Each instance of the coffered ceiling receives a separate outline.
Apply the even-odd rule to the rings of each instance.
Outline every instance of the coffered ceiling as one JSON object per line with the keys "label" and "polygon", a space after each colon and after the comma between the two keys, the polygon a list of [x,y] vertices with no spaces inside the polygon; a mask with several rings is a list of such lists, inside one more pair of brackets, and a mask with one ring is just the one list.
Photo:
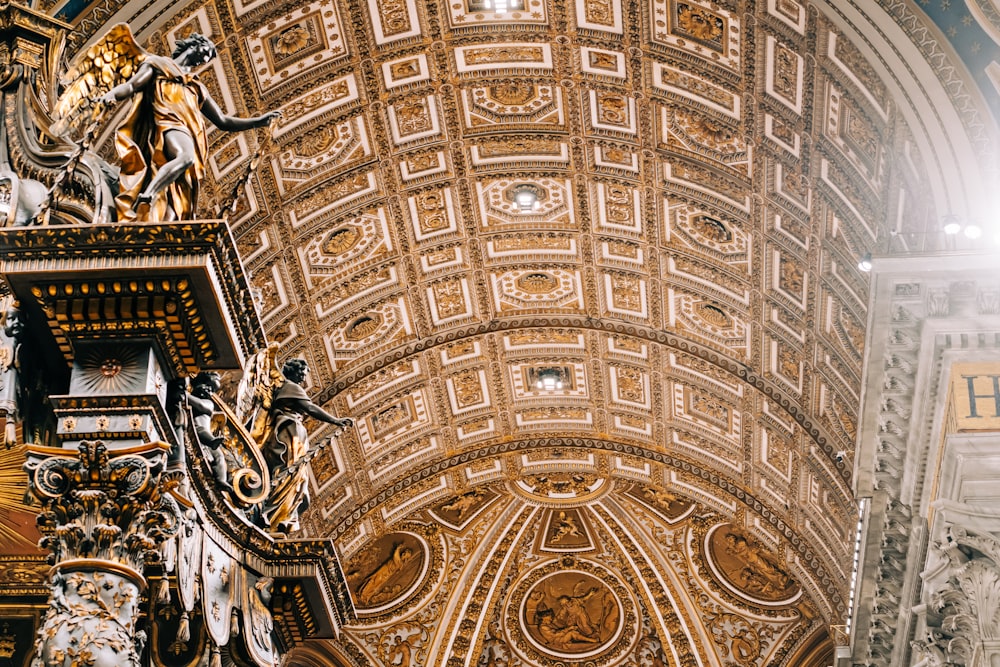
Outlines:
{"label": "coffered ceiling", "polygon": [[[260,315],[270,338],[311,364],[310,394],[357,426],[313,461],[312,501],[303,532],[333,538],[346,568],[359,618],[339,645],[311,649],[302,661],[336,660],[346,665],[822,665],[832,652],[826,629],[845,620],[857,513],[851,489],[869,286],[856,261],[894,240],[922,244],[943,206],[936,178],[958,155],[988,162],[991,121],[958,111],[949,151],[938,151],[933,124],[911,122],[935,101],[913,101],[900,77],[886,81],[885,62],[912,47],[876,60],[846,13],[789,0],[752,3],[700,0],[472,0],[319,0],[307,3],[211,0],[179,4],[51,6],[76,23],[70,53],[115,21],[128,20],[150,50],[168,54],[176,39],[197,30],[218,42],[221,54],[200,77],[227,111],[241,116],[278,108],[284,113],[230,222],[259,295]],[[215,132],[203,218],[222,208],[264,136]]]}

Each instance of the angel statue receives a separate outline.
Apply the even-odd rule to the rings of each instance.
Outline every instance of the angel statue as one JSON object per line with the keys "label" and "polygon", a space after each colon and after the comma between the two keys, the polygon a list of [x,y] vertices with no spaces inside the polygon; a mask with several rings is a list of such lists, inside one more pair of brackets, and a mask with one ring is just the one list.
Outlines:
{"label": "angel statue", "polygon": [[311,401],[302,386],[308,372],[307,362],[303,359],[291,359],[286,361],[282,369],[284,381],[273,394],[270,412],[271,420],[271,433],[263,443],[264,455],[270,469],[272,485],[270,494],[263,507],[263,519],[272,533],[287,533],[297,530],[299,513],[307,508],[309,504],[307,470],[302,464],[307,456],[310,446],[308,433],[303,423],[306,416],[343,428],[354,425],[351,419],[337,417],[327,412]]}
{"label": "angel statue", "polygon": [[115,145],[121,163],[118,194],[115,200],[118,220],[162,222],[196,218],[199,183],[204,178],[208,153],[205,118],[224,131],[240,131],[268,125],[281,114],[277,110],[252,118],[240,118],[226,115],[192,70],[211,61],[217,54],[215,46],[208,38],[196,33],[178,40],[171,58],[146,52],[136,42],[128,25],[123,23],[114,26],[98,41],[74,60],[63,80],[65,88],[55,106],[53,132],[60,134],[72,127],[78,130],[99,118],[104,109],[120,101],[132,98],[131,108],[117,131]]}

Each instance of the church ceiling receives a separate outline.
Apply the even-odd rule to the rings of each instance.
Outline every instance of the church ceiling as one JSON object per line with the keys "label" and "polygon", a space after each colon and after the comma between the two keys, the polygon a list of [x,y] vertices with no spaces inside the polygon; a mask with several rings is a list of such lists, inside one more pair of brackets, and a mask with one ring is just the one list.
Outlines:
{"label": "church ceiling", "polygon": [[[851,488],[868,298],[868,279],[856,266],[890,218],[901,234],[921,234],[933,218],[925,168],[888,89],[861,53],[819,10],[794,0],[745,3],[702,0],[485,0],[274,3],[263,0],[213,0],[146,7],[93,6],[77,15],[71,51],[109,22],[129,19],[149,49],[168,54],[175,40],[197,30],[218,42],[221,56],[200,76],[229,114],[283,111],[230,225],[259,295],[260,316],[270,338],[311,364],[310,394],[356,425],[312,462],[313,490],[304,532],[335,540],[358,613],[337,660],[354,665],[789,665],[818,632],[845,619],[856,514]],[[264,136],[214,132],[204,218],[221,209]]]}

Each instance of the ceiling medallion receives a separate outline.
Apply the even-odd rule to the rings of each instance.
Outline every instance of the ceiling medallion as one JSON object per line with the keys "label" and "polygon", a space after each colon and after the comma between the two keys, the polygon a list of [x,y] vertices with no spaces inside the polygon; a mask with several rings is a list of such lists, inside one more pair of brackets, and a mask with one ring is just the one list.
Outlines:
{"label": "ceiling medallion", "polygon": [[516,284],[521,290],[530,294],[546,294],[550,293],[559,287],[559,282],[557,278],[547,273],[531,272],[523,275],[516,280]]}
{"label": "ceiling medallion", "polygon": [[758,605],[774,607],[791,604],[802,595],[801,587],[791,576],[782,558],[765,548],[755,539],[739,528],[728,523],[722,523],[710,529],[705,538],[706,560],[712,573],[720,584],[740,597]]}
{"label": "ceiling medallion", "polygon": [[324,241],[323,246],[324,253],[330,255],[340,255],[352,249],[358,244],[362,237],[362,231],[356,227],[352,226],[344,226],[330,232]]}
{"label": "ceiling medallion", "polygon": [[348,340],[355,341],[363,340],[375,334],[383,322],[383,318],[381,314],[373,312],[358,318],[351,323],[347,328],[344,335]]}
{"label": "ceiling medallion", "polygon": [[547,664],[552,658],[570,661],[584,661],[589,665],[610,665],[628,651],[637,639],[638,629],[636,605],[623,582],[612,572],[591,562],[570,557],[564,557],[531,571],[514,587],[510,601],[506,606],[505,625],[512,644],[529,661]]}

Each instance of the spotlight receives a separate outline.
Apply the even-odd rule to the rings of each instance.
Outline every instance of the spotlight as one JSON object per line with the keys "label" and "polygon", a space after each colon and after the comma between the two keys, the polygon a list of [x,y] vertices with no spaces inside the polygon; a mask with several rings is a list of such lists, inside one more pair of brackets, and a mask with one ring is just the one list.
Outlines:
{"label": "spotlight", "polygon": [[982,228],[975,224],[968,224],[964,229],[964,234],[967,238],[975,240],[982,236]]}
{"label": "spotlight", "polygon": [[530,213],[538,209],[540,187],[530,184],[522,184],[513,188],[510,193],[515,204],[516,204],[520,213]]}
{"label": "spotlight", "polygon": [[957,217],[957,216],[950,215],[945,217],[943,228],[944,233],[950,235],[954,235],[961,231],[962,227]]}
{"label": "spotlight", "polygon": [[564,386],[564,382],[563,371],[558,368],[543,368],[538,370],[535,382],[535,388],[539,390],[550,391],[561,390]]}
{"label": "spotlight", "polygon": [[859,269],[864,272],[870,272],[872,269],[872,257],[870,252],[866,252],[858,264]]}

